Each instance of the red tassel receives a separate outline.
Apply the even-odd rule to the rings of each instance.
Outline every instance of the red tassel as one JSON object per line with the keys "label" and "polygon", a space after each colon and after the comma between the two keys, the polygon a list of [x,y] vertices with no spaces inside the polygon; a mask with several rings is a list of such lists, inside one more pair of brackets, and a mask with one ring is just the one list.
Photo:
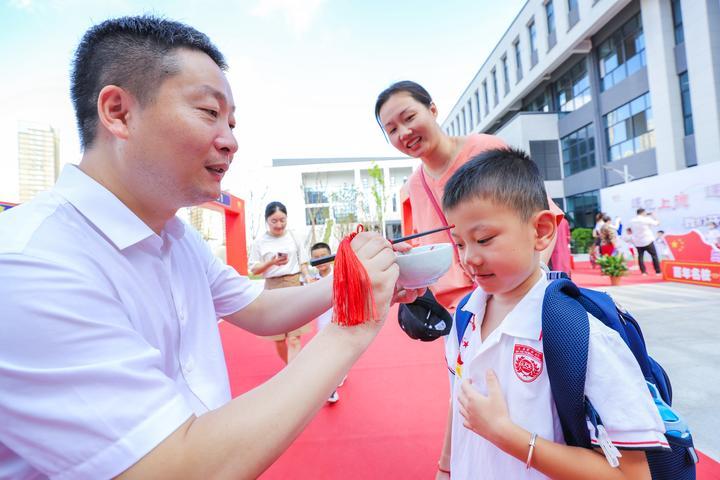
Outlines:
{"label": "red tassel", "polygon": [[352,326],[364,323],[377,317],[376,308],[371,281],[365,269],[353,251],[350,243],[356,235],[364,230],[363,225],[358,225],[357,232],[353,232],[341,241],[335,257],[333,287],[333,321],[342,326]]}

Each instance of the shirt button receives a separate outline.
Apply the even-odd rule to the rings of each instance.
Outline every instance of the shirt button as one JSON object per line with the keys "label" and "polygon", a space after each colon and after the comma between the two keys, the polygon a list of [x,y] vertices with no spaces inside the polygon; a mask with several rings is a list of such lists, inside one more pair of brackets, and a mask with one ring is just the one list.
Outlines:
{"label": "shirt button", "polygon": [[194,368],[194,362],[192,357],[190,357],[184,362],[183,369],[185,373],[191,373]]}

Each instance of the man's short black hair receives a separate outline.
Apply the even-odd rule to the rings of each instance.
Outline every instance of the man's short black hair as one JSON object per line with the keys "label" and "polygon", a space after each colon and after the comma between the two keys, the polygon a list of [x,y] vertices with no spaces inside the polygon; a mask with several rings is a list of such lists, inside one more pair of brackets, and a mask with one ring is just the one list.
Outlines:
{"label": "man's short black hair", "polygon": [[536,165],[524,151],[512,148],[500,148],[486,151],[474,157],[455,172],[445,186],[443,198],[443,209],[448,212],[462,202],[476,198],[488,199],[495,203],[509,207],[516,211],[525,222],[535,213],[549,208],[544,182]]}
{"label": "man's short black hair", "polygon": [[84,150],[94,142],[98,126],[97,103],[100,90],[108,85],[116,85],[129,91],[144,105],[153,99],[157,89],[165,78],[178,73],[179,67],[175,54],[177,49],[184,48],[204,52],[224,71],[227,67],[223,56],[206,35],[185,24],[153,16],[146,15],[110,19],[92,27],[85,33],[75,53],[71,75],[71,97],[75,109],[81,144]]}
{"label": "man's short black hair", "polygon": [[311,246],[311,252],[316,250],[323,249],[327,249],[329,253],[330,251],[331,253],[331,249],[330,247],[327,243],[323,242],[318,242]]}
{"label": "man's short black hair", "polygon": [[645,213],[646,210],[643,208],[639,208],[636,210],[636,214],[638,215],[642,215],[641,214]]}

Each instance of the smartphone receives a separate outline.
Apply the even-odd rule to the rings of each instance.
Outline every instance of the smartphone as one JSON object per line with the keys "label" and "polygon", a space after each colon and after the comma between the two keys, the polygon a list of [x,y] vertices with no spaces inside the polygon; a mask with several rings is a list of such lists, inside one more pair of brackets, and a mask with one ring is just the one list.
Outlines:
{"label": "smartphone", "polygon": [[278,252],[277,255],[279,258],[283,258],[287,257],[287,253],[283,252]]}

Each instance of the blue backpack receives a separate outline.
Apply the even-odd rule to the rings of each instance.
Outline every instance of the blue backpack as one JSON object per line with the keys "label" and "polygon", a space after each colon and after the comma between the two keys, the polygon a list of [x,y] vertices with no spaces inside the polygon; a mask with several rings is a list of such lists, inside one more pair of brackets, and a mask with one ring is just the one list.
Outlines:
{"label": "blue backpack", "polygon": [[[584,393],[589,341],[589,313],[617,332],[628,346],[638,362],[666,428],[665,435],[672,450],[647,450],[646,454],[653,480],[692,480],[696,479],[695,468],[698,459],[688,427],[671,408],[672,392],[670,381],[662,367],[648,355],[640,327],[634,318],[628,313],[619,309],[608,294],[577,287],[564,275],[551,272],[548,278],[559,278],[550,283],[545,294],[542,310],[543,351],[551,388],[566,444],[592,449],[586,418],[594,425],[600,446],[607,455],[617,451],[606,436],[601,419]],[[467,295],[458,303],[455,319],[459,344],[473,314],[462,309],[471,295]]]}

